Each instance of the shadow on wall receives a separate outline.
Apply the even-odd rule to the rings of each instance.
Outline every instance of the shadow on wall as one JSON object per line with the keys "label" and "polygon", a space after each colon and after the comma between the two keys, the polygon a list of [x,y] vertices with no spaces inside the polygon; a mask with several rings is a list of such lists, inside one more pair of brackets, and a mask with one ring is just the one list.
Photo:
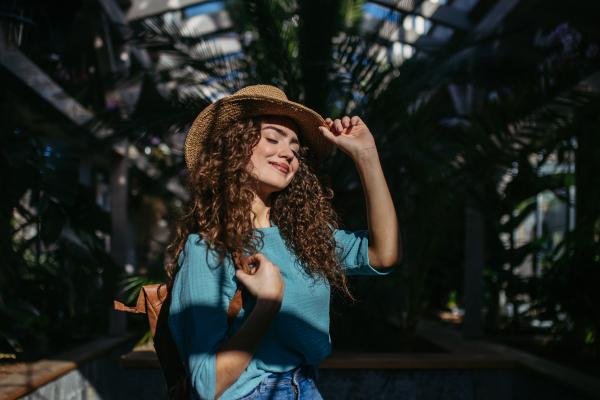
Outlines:
{"label": "shadow on wall", "polygon": [[525,370],[517,369],[513,370],[322,370],[317,384],[324,400],[370,400],[374,399],[385,400],[491,400],[593,400],[586,396],[580,395],[545,378]]}

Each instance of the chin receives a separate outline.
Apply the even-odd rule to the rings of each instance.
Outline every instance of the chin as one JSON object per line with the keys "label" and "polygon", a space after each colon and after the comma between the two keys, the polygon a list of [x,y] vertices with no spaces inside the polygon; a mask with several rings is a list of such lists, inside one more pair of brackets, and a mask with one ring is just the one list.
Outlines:
{"label": "chin", "polygon": [[270,190],[273,192],[278,192],[283,190],[289,185],[269,185]]}
{"label": "chin", "polygon": [[261,187],[261,191],[266,191],[270,193],[278,192],[283,190],[287,187],[289,183],[287,183],[275,180],[271,180],[267,181],[262,181],[258,183]]}

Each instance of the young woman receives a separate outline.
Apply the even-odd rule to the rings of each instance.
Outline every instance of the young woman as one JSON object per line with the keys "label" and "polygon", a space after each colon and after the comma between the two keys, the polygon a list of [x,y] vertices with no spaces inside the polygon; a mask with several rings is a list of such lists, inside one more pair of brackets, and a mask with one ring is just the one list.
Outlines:
{"label": "young woman", "polygon": [[[322,399],[315,385],[318,365],[330,353],[329,320],[330,287],[348,293],[345,276],[354,274],[381,275],[389,272],[401,259],[402,250],[396,214],[381,168],[373,136],[359,117],[324,120],[314,111],[288,100],[280,90],[270,86],[259,85],[246,88],[209,106],[196,118],[186,141],[186,160],[191,176],[190,187],[192,199],[179,222],[176,240],[168,249],[174,257],[168,268],[173,284],[169,326],[188,374],[192,399],[303,399]],[[317,165],[331,151],[331,142],[352,157],[358,169],[366,196],[368,231],[349,232],[337,229],[337,217],[331,205],[332,191],[321,183],[316,174]],[[240,282],[250,294],[232,324],[227,323],[228,306]],[[242,254],[253,267],[248,275],[235,269],[231,254]]]}

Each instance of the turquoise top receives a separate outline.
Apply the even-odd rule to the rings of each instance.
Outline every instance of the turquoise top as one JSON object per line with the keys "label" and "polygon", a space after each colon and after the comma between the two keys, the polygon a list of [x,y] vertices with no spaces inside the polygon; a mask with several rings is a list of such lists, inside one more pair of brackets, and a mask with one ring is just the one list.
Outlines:
{"label": "turquoise top", "polygon": [[[242,325],[255,305],[255,298],[249,296],[233,324],[228,328],[226,316],[228,307],[237,287],[234,265],[228,257],[220,266],[204,241],[200,241],[198,235],[194,234],[189,236],[180,260],[181,269],[176,276],[172,292],[172,303],[170,309],[169,326],[190,379],[192,399],[213,400],[215,395],[216,369],[216,352]],[[260,252],[279,268],[286,283],[285,293],[280,311],[272,323],[249,365],[233,385],[224,392],[220,399],[225,400],[237,399],[248,393],[270,374],[287,372],[302,364],[318,366],[331,352],[329,329],[330,286],[322,281],[314,282],[296,262],[296,258],[286,247],[277,227],[257,229],[264,234],[264,246]],[[394,268],[376,270],[369,266],[367,231],[352,232],[337,230],[334,237],[341,248],[338,257],[347,275],[384,275]]]}

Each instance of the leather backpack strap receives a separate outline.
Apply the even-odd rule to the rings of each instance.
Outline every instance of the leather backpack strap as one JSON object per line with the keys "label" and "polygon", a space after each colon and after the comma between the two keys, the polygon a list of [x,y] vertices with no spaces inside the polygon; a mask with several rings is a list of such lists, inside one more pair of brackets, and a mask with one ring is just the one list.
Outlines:
{"label": "leather backpack strap", "polygon": [[[144,292],[146,301],[146,312],[151,330],[152,335],[154,338],[158,327],[160,316],[161,314],[168,315],[170,306],[170,301],[166,302],[167,297],[169,296],[170,288],[168,284],[163,283],[159,284],[149,285],[141,287],[143,292]],[[167,319],[164,319],[163,323],[167,326]],[[166,312],[162,312],[162,307],[165,306]]]}
{"label": "leather backpack strap", "polygon": [[139,310],[135,307],[132,307],[126,306],[122,303],[115,300],[114,303],[114,309],[118,311],[121,311],[135,313],[146,313],[144,312]]}
{"label": "leather backpack strap", "polygon": [[[234,296],[229,305],[227,313],[227,323],[229,327],[232,324],[239,313],[248,295],[247,289],[240,283]],[[233,259],[236,270],[241,269],[244,273],[248,274],[250,273],[250,269],[244,257],[238,252],[233,252]]]}
{"label": "leather backpack strap", "polygon": [[[147,314],[153,338],[156,352],[167,386],[169,397],[173,400],[190,400],[189,378],[187,377],[184,365],[179,355],[176,344],[171,334],[168,324],[168,319],[172,297],[171,292],[172,286],[165,284],[145,285],[141,290],[135,307],[128,307],[119,302],[115,301],[115,309],[122,311]],[[240,283],[235,295],[229,305],[227,316],[227,320],[229,327],[237,316],[248,294],[247,290]],[[246,273],[250,273],[250,269],[244,258],[239,254],[234,254],[235,269],[240,269]]]}
{"label": "leather backpack strap", "polygon": [[[147,313],[153,337],[154,335],[157,321],[163,302],[171,288],[164,284],[145,285],[140,292],[137,303],[135,307],[129,307],[117,301],[114,301],[114,308],[119,311],[124,311],[134,313]],[[232,324],[239,313],[248,295],[246,288],[240,283],[229,305],[227,313],[227,321],[229,327]],[[250,269],[244,257],[237,252],[233,254],[233,259],[236,270],[240,269],[245,273],[250,274]]]}
{"label": "leather backpack strap", "polygon": [[157,288],[161,284],[153,284],[155,285],[150,285],[142,287],[139,294],[136,305],[137,306],[133,307],[125,306],[124,304],[119,302],[115,300],[114,305],[115,310],[119,311],[123,311],[133,313],[146,313],[147,311],[146,305],[148,292],[147,293],[146,288]]}

